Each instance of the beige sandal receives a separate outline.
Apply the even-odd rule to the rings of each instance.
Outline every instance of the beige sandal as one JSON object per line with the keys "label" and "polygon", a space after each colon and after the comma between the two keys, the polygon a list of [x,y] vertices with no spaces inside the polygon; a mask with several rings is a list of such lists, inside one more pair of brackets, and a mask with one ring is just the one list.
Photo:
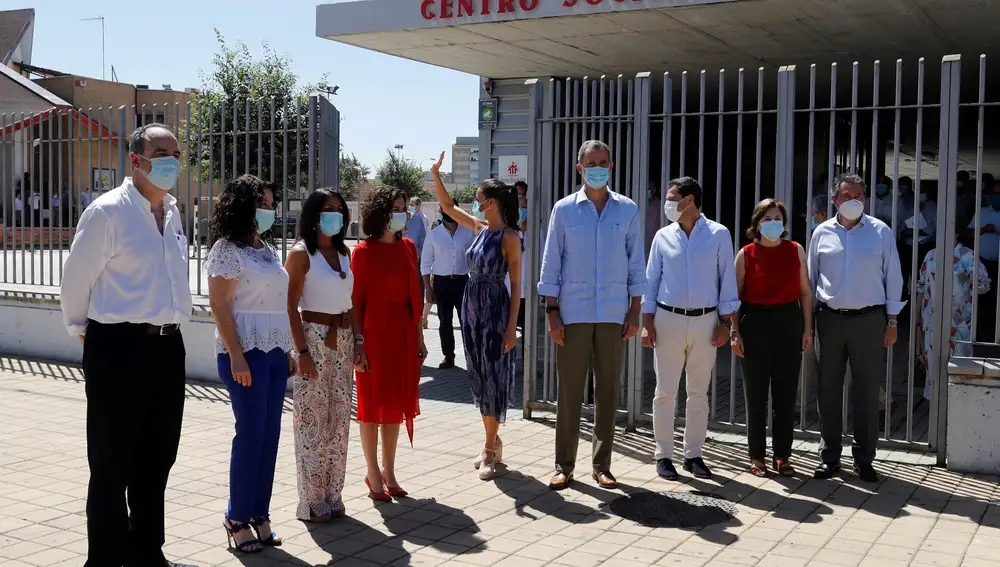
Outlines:
{"label": "beige sandal", "polygon": [[[498,463],[502,462],[503,456],[503,444],[498,435],[496,441],[497,447],[495,453],[495,462]],[[481,465],[483,460],[483,456],[486,450],[484,449],[474,461],[473,466],[474,469],[479,469]]]}

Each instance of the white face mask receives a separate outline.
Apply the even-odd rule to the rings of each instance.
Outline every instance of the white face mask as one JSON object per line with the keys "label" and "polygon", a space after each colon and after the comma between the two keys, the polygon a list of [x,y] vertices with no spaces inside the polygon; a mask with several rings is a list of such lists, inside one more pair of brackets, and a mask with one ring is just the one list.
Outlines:
{"label": "white face mask", "polygon": [[664,212],[666,217],[668,221],[673,222],[677,222],[680,217],[687,208],[683,210],[678,210],[679,202],[673,201],[666,201],[664,204]]}
{"label": "white face mask", "polygon": [[852,221],[857,220],[863,214],[864,206],[862,202],[858,200],[849,200],[839,205],[839,213],[846,219]]}

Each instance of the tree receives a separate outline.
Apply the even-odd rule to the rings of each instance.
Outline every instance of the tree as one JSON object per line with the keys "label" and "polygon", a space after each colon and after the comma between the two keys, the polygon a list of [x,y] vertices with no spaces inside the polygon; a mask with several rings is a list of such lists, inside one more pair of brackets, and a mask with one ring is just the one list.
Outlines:
{"label": "tree", "polygon": [[424,172],[416,163],[392,152],[387,150],[387,157],[378,168],[376,178],[381,184],[397,188],[405,192],[408,197],[419,197],[423,199],[429,197],[429,193],[423,190],[423,180]]}
{"label": "tree", "polygon": [[359,196],[359,189],[362,183],[366,181],[371,173],[371,169],[363,165],[354,154],[346,155],[342,153],[340,159],[340,185],[339,189],[344,198],[348,200],[357,200]]}
{"label": "tree", "polygon": [[209,73],[202,73],[203,88],[192,95],[191,116],[187,123],[192,150],[188,157],[190,164],[207,181],[225,182],[238,175],[249,172],[266,180],[273,180],[283,186],[286,197],[295,195],[297,188],[308,186],[310,151],[314,152],[319,163],[319,148],[308,148],[309,114],[309,93],[314,90],[313,85],[299,85],[297,76],[290,70],[291,60],[286,56],[279,54],[265,42],[261,60],[255,60],[246,45],[239,41],[231,48],[216,28],[219,49],[213,60],[214,69]]}
{"label": "tree", "polygon": [[477,186],[473,185],[469,185],[469,186],[457,189],[451,192],[450,195],[455,202],[461,204],[471,203],[475,201],[475,197]]}

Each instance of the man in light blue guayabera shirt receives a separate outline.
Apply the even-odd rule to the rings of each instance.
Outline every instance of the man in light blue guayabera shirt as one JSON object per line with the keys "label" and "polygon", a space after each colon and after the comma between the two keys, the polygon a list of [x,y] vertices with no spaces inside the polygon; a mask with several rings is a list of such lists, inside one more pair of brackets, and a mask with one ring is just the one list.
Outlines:
{"label": "man in light blue guayabera shirt", "polygon": [[635,335],[639,327],[641,297],[646,290],[643,242],[637,205],[630,199],[609,189],[608,185],[612,163],[608,146],[600,140],[585,141],[579,150],[577,169],[584,179],[584,186],[578,191],[558,201],[551,212],[543,255],[538,293],[545,298],[549,332],[557,346],[557,366],[559,382],[556,433],[556,472],[549,485],[555,490],[563,489],[572,481],[577,453],[580,415],[587,375],[593,365],[595,384],[595,420],[593,440],[593,477],[601,487],[614,488],[618,483],[610,471],[615,422],[626,341]]}

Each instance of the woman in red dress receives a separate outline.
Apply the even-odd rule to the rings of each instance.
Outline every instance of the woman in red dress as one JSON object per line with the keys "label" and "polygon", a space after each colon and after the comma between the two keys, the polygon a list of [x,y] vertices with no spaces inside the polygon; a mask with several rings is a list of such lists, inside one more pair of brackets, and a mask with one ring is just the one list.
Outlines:
{"label": "woman in red dress", "polygon": [[[356,374],[358,413],[362,445],[367,467],[366,484],[373,500],[387,501],[407,494],[396,481],[394,466],[400,424],[405,422],[412,446],[413,420],[419,414],[418,391],[421,364],[427,353],[421,329],[422,304],[416,248],[412,240],[400,236],[407,222],[407,202],[404,192],[390,187],[383,187],[371,192],[361,205],[362,229],[369,237],[355,246],[350,268],[355,276],[353,299],[368,357],[368,368],[359,368]],[[382,445],[382,468],[378,463],[377,454],[380,425]]]}

